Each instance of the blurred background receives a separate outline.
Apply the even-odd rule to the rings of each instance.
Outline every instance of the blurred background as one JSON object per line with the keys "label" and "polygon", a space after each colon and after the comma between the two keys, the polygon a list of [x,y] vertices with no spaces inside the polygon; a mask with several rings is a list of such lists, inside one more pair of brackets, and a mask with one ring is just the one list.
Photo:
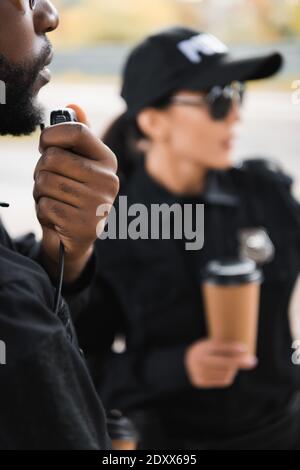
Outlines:
{"label": "blurred background", "polygon": [[[185,25],[212,33],[228,44],[236,55],[263,53],[267,50],[281,50],[286,60],[284,69],[278,77],[251,85],[243,111],[243,121],[234,153],[235,158],[264,156],[278,159],[295,178],[295,191],[300,193],[300,0],[52,0],[60,11],[61,21],[59,29],[50,36],[56,51],[55,58],[51,68],[53,75],[52,83],[41,91],[40,99],[46,106],[48,116],[51,109],[62,107],[72,102],[78,103],[87,111],[93,129],[100,135],[112,118],[122,110],[123,104],[118,95],[120,87],[120,74],[125,58],[133,45],[146,35],[158,29],[175,24]],[[28,138],[16,139],[9,138],[1,139],[1,153],[0,166],[2,186],[0,198],[11,203],[10,209],[1,211],[6,224],[13,235],[19,235],[30,230],[39,234],[39,227],[36,221],[32,196],[32,175],[38,156],[38,133]]]}

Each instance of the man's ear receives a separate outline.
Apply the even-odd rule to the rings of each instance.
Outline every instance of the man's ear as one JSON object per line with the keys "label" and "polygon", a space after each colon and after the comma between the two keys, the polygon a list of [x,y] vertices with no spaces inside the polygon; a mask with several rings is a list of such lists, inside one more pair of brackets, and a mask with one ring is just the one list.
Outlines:
{"label": "man's ear", "polygon": [[167,139],[168,131],[168,121],[164,112],[160,110],[152,108],[147,108],[141,111],[137,117],[137,123],[142,132],[152,141],[164,141]]}

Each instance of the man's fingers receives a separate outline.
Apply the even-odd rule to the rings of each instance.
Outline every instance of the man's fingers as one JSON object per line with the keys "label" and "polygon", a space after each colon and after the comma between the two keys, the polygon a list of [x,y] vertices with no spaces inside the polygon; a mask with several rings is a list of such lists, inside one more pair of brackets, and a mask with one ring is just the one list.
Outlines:
{"label": "man's fingers", "polygon": [[111,185],[115,179],[116,191],[118,190],[118,179],[116,175],[108,169],[97,162],[90,160],[57,147],[48,147],[38,162],[34,174],[34,179],[36,180],[37,175],[42,171],[52,172],[81,183],[89,183],[89,185],[93,182],[95,187],[99,187],[102,182],[102,178],[109,175],[109,181]]}
{"label": "man's fingers", "polygon": [[77,234],[72,233],[67,234],[65,228],[65,221],[68,219],[75,220],[79,220],[80,212],[77,208],[70,205],[65,204],[58,200],[52,198],[46,197],[41,197],[38,202],[36,206],[37,216],[42,226],[53,228],[64,229],[65,235],[71,237]]}
{"label": "man's fingers", "polygon": [[48,147],[43,153],[36,166],[34,173],[34,181],[38,173],[45,171],[53,172],[72,179],[79,182],[84,183],[89,180],[91,174],[98,171],[99,166],[91,161],[77,155],[69,151],[54,146],[52,147]]}
{"label": "man's fingers", "polygon": [[71,122],[48,127],[41,133],[39,149],[42,155],[48,147],[56,147],[70,151],[92,160],[101,161],[105,162],[107,168],[115,172],[117,171],[117,160],[113,152],[90,131],[86,125],[76,122],[77,123]]}
{"label": "man's fingers", "polygon": [[90,128],[88,118],[84,110],[79,106],[75,104],[68,104],[66,107],[74,110],[76,114],[78,122],[79,122],[88,126]]}
{"label": "man's fingers", "polygon": [[37,204],[41,197],[48,197],[73,206],[79,208],[83,207],[83,204],[87,197],[92,197],[92,193],[86,185],[69,178],[53,173],[46,171],[40,171],[36,176],[33,194],[34,198]]}
{"label": "man's fingers", "polygon": [[[85,237],[85,233],[81,229],[82,226],[86,225],[87,221],[80,210],[74,207],[48,197],[42,197],[36,206],[37,217],[43,228],[47,228],[55,231],[64,245],[68,255],[69,248],[75,243],[76,243],[82,246],[90,246],[90,236]],[[66,225],[66,220],[70,221],[72,222]]]}
{"label": "man's fingers", "polygon": [[44,197],[56,200],[60,202],[82,210],[82,212],[86,217],[88,221],[92,224],[97,215],[97,209],[101,204],[109,205],[113,205],[113,199],[110,194],[111,182],[105,178],[99,179],[96,189],[90,187],[74,180],[48,171],[41,171],[36,175],[36,179],[33,192],[33,196],[37,204],[40,199]]}

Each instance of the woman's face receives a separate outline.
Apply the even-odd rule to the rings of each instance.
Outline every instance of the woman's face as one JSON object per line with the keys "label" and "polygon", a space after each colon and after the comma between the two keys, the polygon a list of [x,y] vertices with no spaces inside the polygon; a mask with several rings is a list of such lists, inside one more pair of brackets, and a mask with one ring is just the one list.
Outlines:
{"label": "woman's face", "polygon": [[[226,118],[219,120],[213,120],[206,105],[202,103],[200,98],[200,104],[196,106],[182,104],[173,104],[166,109],[162,111],[163,124],[164,128],[163,142],[174,156],[200,165],[208,169],[224,169],[231,166],[231,161],[230,156],[234,138],[234,130],[235,126],[240,119],[240,115],[239,104],[234,102],[230,111]],[[199,92],[194,92],[182,90],[175,95],[180,98],[181,103],[186,98],[193,99],[205,96]]]}

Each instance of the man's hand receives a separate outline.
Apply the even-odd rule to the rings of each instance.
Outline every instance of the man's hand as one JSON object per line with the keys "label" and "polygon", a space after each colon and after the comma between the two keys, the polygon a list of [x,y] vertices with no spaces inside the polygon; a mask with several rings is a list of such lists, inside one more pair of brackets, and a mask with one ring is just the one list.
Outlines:
{"label": "man's hand", "polygon": [[117,160],[115,156],[89,129],[86,125],[79,123],[66,123],[46,128],[41,134],[40,143],[41,157],[37,165],[34,176],[35,184],[33,193],[36,204],[36,213],[43,230],[42,250],[45,262],[52,275],[56,274],[60,241],[65,246],[65,282],[72,282],[77,279],[90,257],[93,250],[93,244],[97,237],[96,228],[100,220],[96,215],[97,206],[104,204],[111,207],[119,189],[119,181],[116,175],[117,167]]}
{"label": "man's hand", "polygon": [[227,342],[218,342],[210,339],[198,341],[187,349],[185,357],[185,365],[190,380],[193,386],[199,388],[224,388],[232,385],[239,369],[253,369],[257,364],[257,359],[246,352],[246,347],[242,344]]}

